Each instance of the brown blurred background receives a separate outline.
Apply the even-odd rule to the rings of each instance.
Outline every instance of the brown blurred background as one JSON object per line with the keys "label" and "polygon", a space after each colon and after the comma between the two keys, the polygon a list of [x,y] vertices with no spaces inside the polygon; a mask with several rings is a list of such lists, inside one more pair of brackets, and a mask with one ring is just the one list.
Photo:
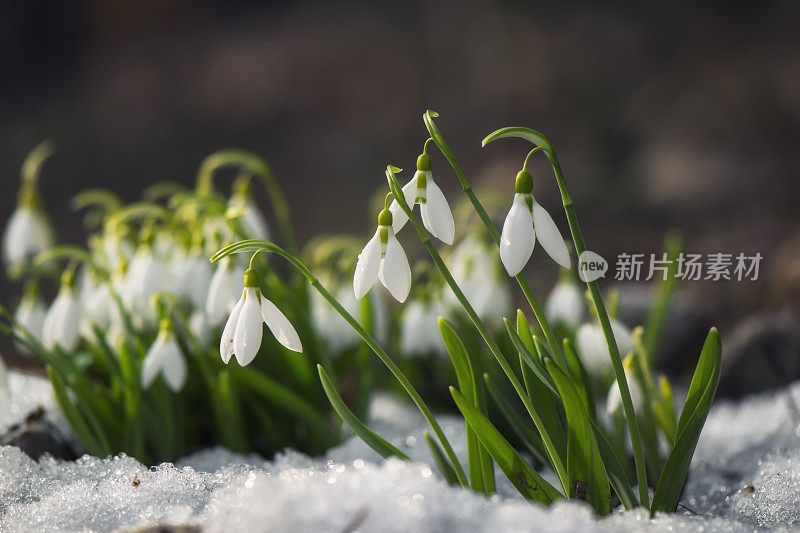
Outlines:
{"label": "brown blurred background", "polygon": [[[681,316],[692,316],[699,331],[712,322],[721,325],[723,338],[748,346],[747,326],[774,343],[776,323],[787,340],[776,343],[784,364],[770,375],[800,375],[800,320],[791,306],[800,293],[798,216],[800,149],[800,2],[606,2],[491,2],[479,0],[376,3],[288,2],[284,3],[159,0],[133,2],[8,0],[0,4],[0,181],[0,212],[5,219],[14,207],[19,165],[29,149],[40,140],[52,137],[59,147],[40,179],[45,201],[63,241],[82,241],[81,216],[72,212],[66,200],[86,187],[110,187],[132,201],[146,185],[165,179],[191,184],[202,156],[222,147],[243,147],[268,157],[286,190],[302,242],[319,233],[340,230],[366,236],[374,218],[365,203],[384,184],[382,170],[388,162],[410,168],[427,135],[420,117],[428,107],[441,113],[438,124],[475,185],[494,185],[510,196],[514,177],[529,146],[510,140],[481,150],[480,139],[498,126],[523,124],[546,133],[557,147],[590,248],[609,258],[623,252],[658,253],[664,233],[673,228],[683,231],[688,252],[762,253],[761,282],[691,282],[681,285]],[[536,196],[553,214],[559,213],[557,191],[549,171],[539,160],[535,166]],[[443,158],[433,156],[436,179],[451,199],[459,193],[458,183]],[[543,296],[556,274],[541,260],[529,270]],[[646,284],[621,288],[632,312]],[[2,303],[14,304],[20,287],[2,281]]]}

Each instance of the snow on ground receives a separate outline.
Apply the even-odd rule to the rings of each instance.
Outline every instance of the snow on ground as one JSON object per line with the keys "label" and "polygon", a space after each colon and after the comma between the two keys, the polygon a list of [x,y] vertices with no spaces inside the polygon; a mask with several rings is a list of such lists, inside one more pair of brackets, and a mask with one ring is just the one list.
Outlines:
{"label": "snow on ground", "polygon": [[[373,421],[377,430],[419,462],[384,461],[353,437],[321,458],[311,458],[289,449],[270,462],[256,456],[241,456],[222,449],[209,449],[186,458],[177,465],[165,464],[148,469],[130,457],[120,456],[102,460],[86,456],[73,463],[44,458],[36,463],[14,447],[0,447],[0,531],[105,531],[132,529],[155,524],[196,525],[209,532],[268,531],[300,533],[306,531],[489,531],[743,531],[761,527],[792,527],[800,522],[800,439],[797,432],[798,422],[787,402],[787,390],[749,398],[740,403],[719,402],[712,411],[699,445],[689,482],[682,502],[689,510],[648,520],[645,512],[617,512],[610,517],[597,520],[585,504],[565,501],[547,508],[523,502],[499,474],[500,496],[487,499],[445,484],[427,464],[430,459],[422,435],[424,424],[411,408],[382,396],[373,403]],[[12,374],[12,400],[0,398],[0,427],[6,427],[38,403],[53,408],[45,382]],[[463,423],[447,415],[439,420],[459,455],[464,457]],[[800,401],[800,385],[793,388],[795,399]]]}

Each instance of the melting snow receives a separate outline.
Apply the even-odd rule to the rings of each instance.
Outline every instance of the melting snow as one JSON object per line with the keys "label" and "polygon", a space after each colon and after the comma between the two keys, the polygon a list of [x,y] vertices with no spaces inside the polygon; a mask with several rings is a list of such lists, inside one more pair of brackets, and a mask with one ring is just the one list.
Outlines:
{"label": "melting snow", "polygon": [[[196,525],[207,531],[379,531],[577,531],[745,531],[759,527],[792,526],[800,521],[800,441],[797,418],[788,404],[786,389],[737,402],[719,402],[713,409],[700,442],[682,503],[689,510],[648,520],[645,512],[618,512],[604,519],[596,519],[585,504],[565,501],[547,508],[523,502],[499,473],[500,495],[489,499],[446,485],[428,464],[430,458],[421,433],[425,426],[409,407],[381,396],[373,404],[373,425],[392,442],[420,462],[412,464],[382,459],[353,437],[321,458],[311,458],[290,449],[268,462],[257,456],[241,456],[222,449],[209,449],[186,458],[176,465],[164,464],[149,469],[125,455],[102,460],[86,456],[73,463],[44,458],[35,463],[15,447],[0,447],[0,531],[110,531],[158,524]],[[46,381],[11,373],[11,398],[0,398],[0,427],[6,429],[40,404],[56,419]],[[439,420],[460,457],[466,455],[462,424],[457,418],[445,416]],[[792,389],[796,400],[800,400],[800,386]]]}

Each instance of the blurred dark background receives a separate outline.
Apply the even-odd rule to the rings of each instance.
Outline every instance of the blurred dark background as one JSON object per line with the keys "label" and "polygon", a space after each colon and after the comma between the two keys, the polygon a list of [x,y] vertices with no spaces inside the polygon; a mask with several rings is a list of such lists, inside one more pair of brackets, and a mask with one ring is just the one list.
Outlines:
{"label": "blurred dark background", "polygon": [[[609,258],[623,252],[656,253],[667,229],[680,229],[690,252],[760,253],[765,257],[759,282],[688,282],[681,285],[680,309],[703,329],[708,322],[719,324],[729,350],[759,337],[740,333],[750,327],[773,343],[775,324],[793,345],[784,374],[800,373],[800,319],[791,306],[800,293],[798,216],[800,151],[800,3],[796,2],[491,2],[479,0],[374,3],[206,1],[157,0],[129,2],[90,0],[71,2],[13,0],[0,3],[0,211],[5,219],[14,207],[19,166],[29,149],[40,140],[52,137],[59,148],[40,178],[44,198],[62,241],[82,241],[81,215],[71,212],[67,199],[86,187],[109,187],[133,201],[145,186],[163,179],[191,184],[202,156],[222,147],[243,147],[267,157],[280,179],[294,212],[302,243],[318,233],[340,230],[366,236],[375,219],[366,202],[383,184],[383,168],[389,162],[410,168],[427,135],[420,116],[428,107],[440,112],[439,126],[474,184],[495,187],[511,196],[514,177],[529,146],[518,140],[479,148],[486,133],[508,124],[528,125],[547,134],[557,147],[590,248]],[[536,197],[554,214],[560,214],[556,187],[548,169],[538,160],[534,172]],[[443,157],[434,155],[434,174],[450,199],[458,195],[458,184]],[[549,264],[537,261],[528,269],[543,296],[555,277]],[[2,303],[14,304],[20,287],[2,281]],[[636,302],[646,283],[623,289],[622,301]]]}

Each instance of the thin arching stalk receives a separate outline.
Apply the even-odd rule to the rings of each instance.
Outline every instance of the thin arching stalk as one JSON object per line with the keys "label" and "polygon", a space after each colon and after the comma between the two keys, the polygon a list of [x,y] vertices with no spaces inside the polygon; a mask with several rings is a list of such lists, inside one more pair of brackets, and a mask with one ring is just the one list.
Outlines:
{"label": "thin arching stalk", "polygon": [[[500,243],[500,234],[464,175],[452,152],[432,119],[439,114],[429,110],[422,116],[431,137],[448,161],[458,177],[464,191],[487,230],[498,247]],[[551,352],[559,365],[568,376],[566,359],[562,351],[561,346],[554,333],[526,278],[520,272],[515,278],[523,292],[544,334]]]}
{"label": "thin arching stalk", "polygon": [[[396,168],[389,165],[386,170],[387,178],[396,200],[408,217],[440,272],[478,331],[504,372],[522,401],[531,417],[538,428],[542,428],[542,423],[523,386],[497,344],[461,290],[437,250],[433,247],[430,237],[418,220],[405,200],[395,176]],[[571,489],[567,473],[564,464],[547,432],[539,430],[565,494],[569,494]]]}
{"label": "thin arching stalk", "polygon": [[378,343],[344,307],[324,287],[308,268],[298,258],[272,243],[260,240],[246,240],[224,247],[211,257],[211,262],[216,261],[232,253],[262,250],[277,254],[283,257],[299,272],[303,275],[311,286],[340,314],[387,367],[409,395],[429,424],[437,437],[453,467],[462,486],[469,487],[466,475],[450,443],[427,405],[405,375]]}
{"label": "thin arching stalk", "polygon": [[[642,441],[621,358],[608,315],[598,285],[596,281],[587,281],[586,283],[604,335],[622,400],[623,408],[629,431],[633,450],[641,503],[646,507],[649,507],[646,470]],[[566,186],[561,168],[553,146],[544,135],[528,128],[520,127],[506,127],[493,132],[483,140],[483,146],[496,139],[507,137],[520,137],[540,147],[550,161],[558,185],[576,253],[579,257],[587,249],[583,237],[576,215],[573,202]]]}

